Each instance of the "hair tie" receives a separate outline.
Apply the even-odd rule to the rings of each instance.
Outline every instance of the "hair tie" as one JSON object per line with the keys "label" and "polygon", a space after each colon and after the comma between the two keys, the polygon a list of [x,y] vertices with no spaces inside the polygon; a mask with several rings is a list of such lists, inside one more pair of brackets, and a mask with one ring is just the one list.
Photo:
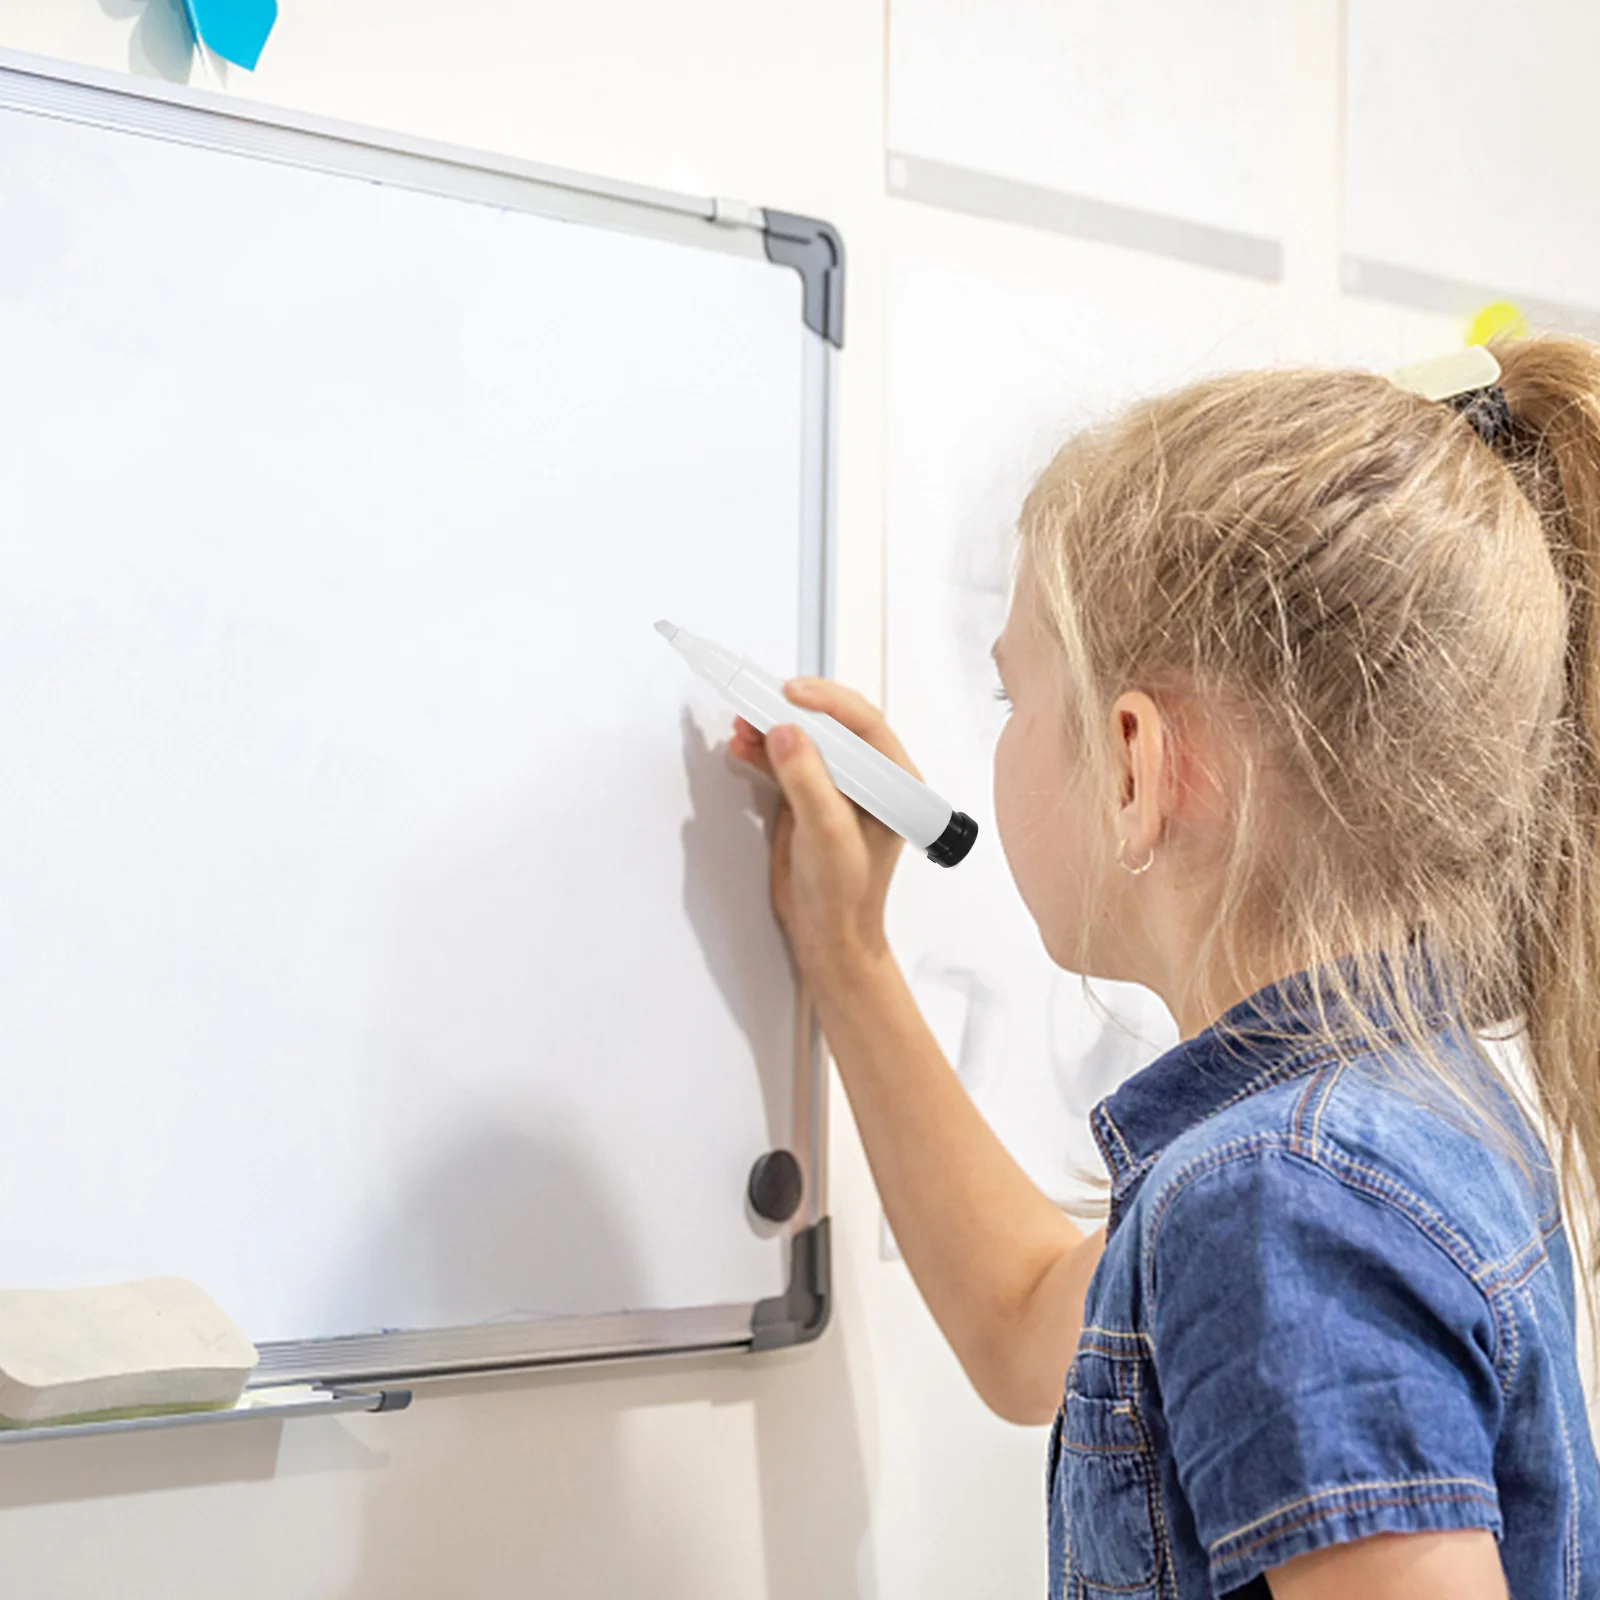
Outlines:
{"label": "hair tie", "polygon": [[1492,448],[1511,433],[1512,418],[1508,402],[1503,389],[1498,383],[1486,387],[1457,394],[1448,398],[1446,403],[1466,420],[1483,441]]}

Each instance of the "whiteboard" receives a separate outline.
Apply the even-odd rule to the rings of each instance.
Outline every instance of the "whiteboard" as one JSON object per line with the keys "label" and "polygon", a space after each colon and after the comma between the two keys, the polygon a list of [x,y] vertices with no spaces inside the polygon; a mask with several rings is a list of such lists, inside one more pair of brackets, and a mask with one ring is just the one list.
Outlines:
{"label": "whiteboard", "polygon": [[889,36],[889,192],[1180,256],[1266,278],[1281,277],[1285,52],[1279,8],[1267,0],[1149,0],[1132,6],[1108,0],[1000,0],[977,6],[965,0],[891,0]]}
{"label": "whiteboard", "polygon": [[1167,261],[1127,263],[1083,247],[1036,270],[998,270],[999,247],[987,253],[897,254],[888,277],[886,710],[914,759],[980,825],[979,842],[958,873],[897,875],[887,908],[890,941],[937,1038],[980,1110],[1031,1178],[1053,1199],[1075,1207],[1093,1201],[1105,1171],[1087,1124],[1092,1105],[1177,1040],[1177,1026],[1156,995],[1136,984],[1082,979],[1053,965],[1009,874],[993,821],[993,752],[1005,715],[989,650],[1005,621],[1016,519],[1031,481],[1071,435],[1138,400],[1220,371],[1285,364],[1344,362],[1382,371],[1445,349],[1459,336],[1449,322],[1351,302],[1316,320],[1277,289]]}
{"label": "whiteboard", "polygon": [[[755,1308],[789,1292],[794,1239],[822,1222],[817,1050],[766,890],[771,787],[732,766],[720,746],[731,719],[652,632],[659,615],[716,635],[785,671],[824,669],[829,343],[802,320],[802,276],[771,259],[761,212],[718,226],[707,204],[598,186],[165,92],[153,97],[0,68],[0,238],[26,242],[0,265],[0,458],[7,494],[0,613],[0,1004],[9,1154],[0,1173],[0,1282],[48,1288],[176,1271],[203,1285],[267,1351],[263,1371],[340,1376],[751,1341]],[[796,1151],[809,1192],[788,1227],[756,1219],[743,1198],[752,1161],[778,1146]]]}
{"label": "whiteboard", "polygon": [[1491,298],[1509,295],[1533,302],[1540,322],[1573,323],[1572,309],[1591,313],[1577,320],[1591,333],[1600,313],[1600,210],[1592,170],[1592,68],[1600,49],[1600,12],[1564,0],[1529,0],[1511,12],[1478,0],[1350,0],[1347,24],[1346,279],[1350,287],[1456,312],[1471,312]]}

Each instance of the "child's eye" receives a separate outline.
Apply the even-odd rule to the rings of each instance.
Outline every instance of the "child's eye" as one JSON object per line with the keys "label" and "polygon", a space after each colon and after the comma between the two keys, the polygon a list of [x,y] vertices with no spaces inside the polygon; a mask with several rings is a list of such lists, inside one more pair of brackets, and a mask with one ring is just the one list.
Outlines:
{"label": "child's eye", "polygon": [[1004,687],[997,687],[994,691],[994,698],[998,701],[1008,706],[1011,704],[1010,697]]}

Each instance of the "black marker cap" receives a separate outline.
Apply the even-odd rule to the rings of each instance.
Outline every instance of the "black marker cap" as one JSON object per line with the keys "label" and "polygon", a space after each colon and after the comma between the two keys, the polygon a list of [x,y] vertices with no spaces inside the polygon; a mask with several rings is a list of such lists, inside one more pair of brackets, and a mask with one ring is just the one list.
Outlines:
{"label": "black marker cap", "polygon": [[977,836],[978,827],[975,821],[965,814],[955,810],[943,832],[927,850],[927,857],[938,865],[949,867],[956,865],[967,856]]}

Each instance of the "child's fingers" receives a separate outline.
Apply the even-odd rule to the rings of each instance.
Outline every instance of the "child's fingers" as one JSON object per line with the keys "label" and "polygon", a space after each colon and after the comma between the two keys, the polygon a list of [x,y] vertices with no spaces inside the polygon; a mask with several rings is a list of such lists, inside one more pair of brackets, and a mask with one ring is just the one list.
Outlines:
{"label": "child's fingers", "polygon": [[800,677],[788,680],[784,686],[786,696],[792,703],[827,714],[919,779],[921,775],[896,736],[888,726],[880,710],[858,692],[830,680]]}
{"label": "child's fingers", "polygon": [[765,742],[775,776],[792,811],[796,830],[827,841],[842,840],[857,831],[856,809],[836,787],[811,739],[797,725],[783,724],[770,729]]}
{"label": "child's fingers", "polygon": [[777,775],[766,752],[761,748],[751,749],[741,747],[730,741],[729,751],[736,759],[776,783]]}
{"label": "child's fingers", "polygon": [[766,749],[764,736],[743,718],[736,717],[734,729],[728,743],[729,752],[737,759],[775,780],[776,776]]}

